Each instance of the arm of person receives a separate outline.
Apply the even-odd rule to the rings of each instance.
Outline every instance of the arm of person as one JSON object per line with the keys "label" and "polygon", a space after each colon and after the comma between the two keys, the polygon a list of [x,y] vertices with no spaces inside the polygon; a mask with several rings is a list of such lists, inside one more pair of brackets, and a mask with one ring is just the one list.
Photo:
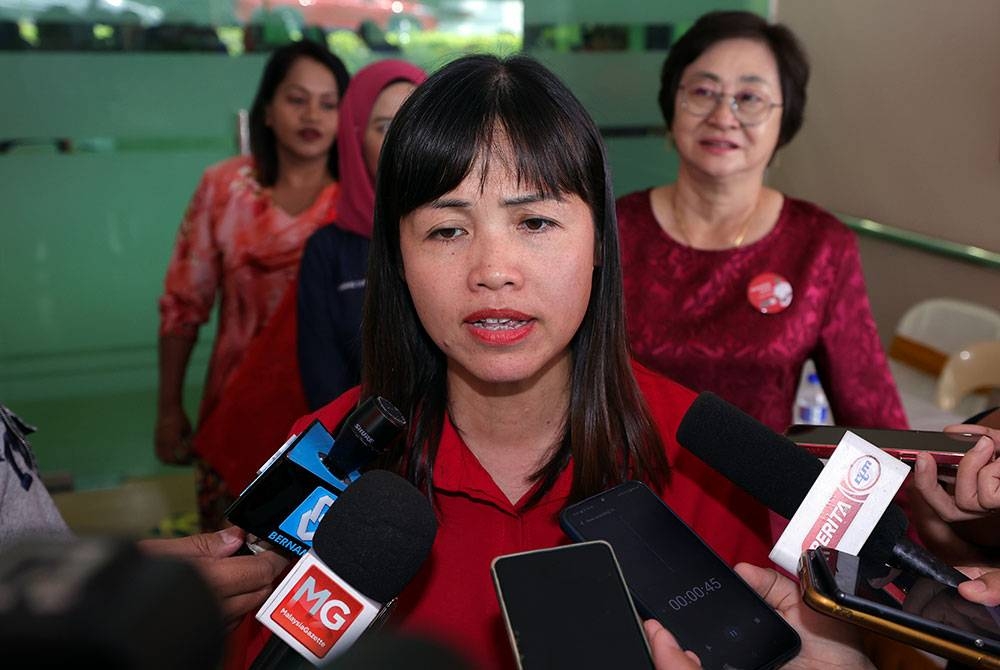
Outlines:
{"label": "arm of person", "polygon": [[166,335],[160,337],[158,346],[159,364],[159,373],[157,415],[154,439],[156,455],[161,462],[169,464],[189,464],[193,455],[191,444],[192,425],[188,416],[183,407],[182,390],[187,366],[195,341],[181,337]]}
{"label": "arm of person", "polygon": [[272,551],[266,551],[253,555],[233,555],[245,542],[245,533],[237,527],[230,527],[214,533],[206,533],[179,538],[141,540],[138,544],[141,550],[151,554],[181,558],[190,561],[198,570],[218,598],[227,627],[232,630],[246,614],[258,608],[272,591],[273,583],[288,564],[288,560]]}
{"label": "arm of person", "polygon": [[[794,670],[874,669],[875,667],[862,650],[862,639],[858,629],[813,610],[803,602],[798,586],[790,579],[773,570],[739,562],[734,569],[748,584],[796,630],[802,640],[801,653],[782,667]],[[654,665],[658,670],[701,667],[696,656],[690,652],[682,652],[675,639],[656,620],[650,620],[643,623],[653,654]]]}
{"label": "arm of person", "polygon": [[872,313],[862,271],[860,256],[855,238],[851,235],[848,245],[844,250],[831,290],[830,302],[823,318],[818,345],[813,357],[836,423],[845,426],[905,429],[908,423],[898,391],[893,380]]}
{"label": "arm of person", "polygon": [[157,417],[154,437],[155,453],[162,462],[170,464],[189,464],[193,455],[190,438],[192,431],[191,423],[183,408],[182,392],[185,373],[200,325],[207,321],[210,315],[221,276],[221,253],[213,232],[212,213],[215,187],[209,170],[205,172],[189,204],[178,233],[164,281],[164,292],[159,301],[160,322],[159,333],[159,371]]}
{"label": "arm of person", "polygon": [[977,564],[987,562],[1000,546],[1000,433],[1000,429],[974,424],[947,426],[946,431],[968,432],[981,435],[977,444],[963,456],[955,473],[953,483],[940,481],[937,467],[932,457],[926,454],[918,454],[911,490],[912,494],[911,517],[927,547],[952,564]]}

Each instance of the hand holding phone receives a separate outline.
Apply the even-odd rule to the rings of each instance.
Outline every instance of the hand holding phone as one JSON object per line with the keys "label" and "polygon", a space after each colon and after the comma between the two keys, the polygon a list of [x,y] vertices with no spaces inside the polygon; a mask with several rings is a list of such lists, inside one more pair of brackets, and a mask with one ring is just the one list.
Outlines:
{"label": "hand holding phone", "polygon": [[682,648],[695,652],[707,669],[731,667],[752,670],[777,667],[798,653],[801,640],[792,628],[642,482],[630,481],[568,507],[560,515],[561,525],[570,537],[579,541],[606,540],[613,547],[638,610],[643,617],[656,619],[673,634]]}
{"label": "hand holding phone", "polygon": [[920,456],[914,470],[910,517],[927,545],[932,551],[958,565],[980,564],[989,562],[990,549],[1000,548],[1000,430],[971,425],[966,427],[972,434],[982,432],[974,448],[968,451],[955,469],[948,473],[942,473],[925,454]]}
{"label": "hand holding phone", "polygon": [[800,583],[804,601],[813,609],[975,668],[1000,669],[1000,608],[978,605],[962,598],[955,589],[880,565],[871,564],[857,557],[824,547],[819,547],[803,554],[799,567]]}

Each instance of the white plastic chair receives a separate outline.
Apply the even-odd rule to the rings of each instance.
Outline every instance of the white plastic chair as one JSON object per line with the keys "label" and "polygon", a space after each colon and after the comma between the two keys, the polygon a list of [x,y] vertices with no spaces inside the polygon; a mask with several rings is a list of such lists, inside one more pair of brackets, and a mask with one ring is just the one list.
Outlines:
{"label": "white plastic chair", "polygon": [[900,320],[895,334],[923,344],[948,356],[959,352],[967,343],[995,340],[1000,340],[1000,311],[979,304],[948,298],[936,298],[923,301],[911,307]]}
{"label": "white plastic chair", "polygon": [[923,301],[912,306],[899,321],[888,351],[890,368],[899,390],[912,428],[937,429],[948,423],[953,423],[978,412],[984,407],[984,396],[970,395],[963,398],[947,412],[941,411],[937,398],[938,379],[950,356],[957,354],[969,343],[1000,340],[1000,311],[976,303],[948,298],[936,298]]}
{"label": "white plastic chair", "polygon": [[1000,340],[991,340],[971,344],[949,357],[938,379],[937,388],[937,405],[945,410],[952,411],[968,394],[980,389],[990,390],[995,395],[1000,386]]}

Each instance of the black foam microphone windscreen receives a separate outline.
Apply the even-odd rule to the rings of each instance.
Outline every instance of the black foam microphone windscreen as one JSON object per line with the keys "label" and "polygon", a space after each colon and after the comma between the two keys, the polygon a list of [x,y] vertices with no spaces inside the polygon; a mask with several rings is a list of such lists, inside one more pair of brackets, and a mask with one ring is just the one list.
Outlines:
{"label": "black foam microphone windscreen", "polygon": [[[712,393],[704,392],[699,395],[683,418],[677,432],[677,439],[681,446],[693,453],[711,467],[751,495],[771,510],[786,518],[791,518],[801,504],[823,468],[823,463],[787,438],[776,433],[749,415]],[[906,516],[898,506],[890,504],[861,550],[862,555],[881,562],[892,563],[896,545],[905,535],[908,524]]]}
{"label": "black foam microphone windscreen", "polygon": [[384,470],[372,470],[363,475],[343,492],[327,513],[317,529],[313,542],[314,553],[337,575],[369,598],[384,604],[395,598],[418,571],[430,552],[437,529],[436,519],[429,500],[404,478]]}
{"label": "black foam microphone windscreen", "polygon": [[[327,581],[348,585],[375,603],[370,606],[383,608],[380,614],[366,631],[372,632],[379,626],[387,606],[405,587],[424,563],[431,550],[437,530],[436,518],[429,500],[404,478],[384,470],[372,470],[364,474],[345,489],[322,518],[315,533],[311,550],[296,565],[318,561]],[[258,612],[258,617],[274,633],[251,666],[251,670],[279,670],[308,667],[299,649],[293,650],[282,641],[279,630],[289,631],[283,618],[262,617]],[[279,608],[292,591],[297,591],[300,579],[294,567],[271,596],[279,596],[279,603],[265,607]],[[329,639],[329,659],[346,650],[357,636],[346,639]],[[346,631],[355,624],[356,618],[347,623]],[[357,618],[360,611],[348,612]]]}

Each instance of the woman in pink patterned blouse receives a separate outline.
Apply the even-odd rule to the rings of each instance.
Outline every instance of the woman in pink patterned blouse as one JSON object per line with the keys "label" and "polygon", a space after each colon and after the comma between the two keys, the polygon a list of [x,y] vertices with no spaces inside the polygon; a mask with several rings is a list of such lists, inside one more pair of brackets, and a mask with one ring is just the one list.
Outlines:
{"label": "woman in pink patterned blouse", "polygon": [[[159,358],[159,392],[155,442],[157,458],[166,463],[183,464],[192,461],[192,426],[182,406],[182,387],[187,365],[201,325],[208,321],[219,293],[218,327],[199,412],[199,426],[219,402],[223,388],[252,340],[260,333],[294,279],[305,240],[317,228],[335,218],[338,197],[336,139],[339,102],[350,80],[344,64],[323,46],[305,40],[276,50],[267,63],[250,114],[252,156],[231,158],[206,169],[184,216],[166,275],[164,293],[160,299]],[[198,460],[197,481],[202,524],[205,530],[221,526],[230,497],[224,483],[208,464]]]}
{"label": "woman in pink patterned blouse", "polygon": [[792,407],[803,364],[813,358],[838,425],[906,428],[906,419],[879,340],[865,288],[857,246],[853,234],[831,214],[810,203],[788,197],[763,185],[765,171],[777,150],[791,140],[802,124],[809,68],[805,54],[791,31],[748,12],[716,12],[704,15],[671,49],[662,71],[659,102],[680,160],[677,182],[626,195],[618,200],[629,337],[637,360],[693,389],[714,391],[780,433],[792,422]]}

